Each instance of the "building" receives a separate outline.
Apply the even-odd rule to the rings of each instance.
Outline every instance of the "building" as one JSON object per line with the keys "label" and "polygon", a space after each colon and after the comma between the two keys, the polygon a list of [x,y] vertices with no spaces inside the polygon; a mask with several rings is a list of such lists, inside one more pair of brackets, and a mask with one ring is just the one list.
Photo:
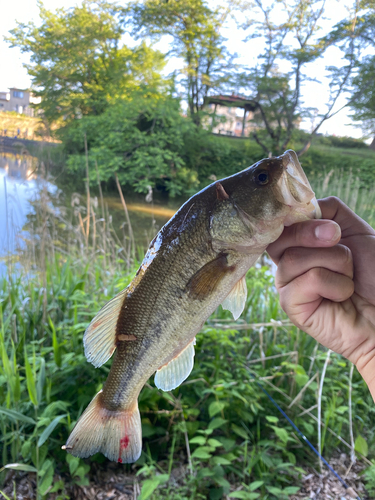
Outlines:
{"label": "building", "polygon": [[41,102],[41,98],[35,97],[29,89],[10,88],[8,92],[0,92],[0,111],[13,111],[30,116],[34,116],[34,109],[29,105],[33,104],[37,104]]}
{"label": "building", "polygon": [[241,96],[232,94],[233,95],[219,95],[206,97],[205,102],[210,110],[212,119],[211,124],[213,134],[214,133],[240,137],[249,136],[251,131],[256,127],[253,121],[254,112],[258,106],[252,100]]}

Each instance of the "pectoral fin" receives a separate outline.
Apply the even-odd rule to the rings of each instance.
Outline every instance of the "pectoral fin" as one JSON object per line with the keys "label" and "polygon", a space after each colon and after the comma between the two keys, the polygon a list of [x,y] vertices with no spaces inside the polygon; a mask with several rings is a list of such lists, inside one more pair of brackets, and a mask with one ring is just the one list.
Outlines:
{"label": "pectoral fin", "polygon": [[189,375],[193,369],[195,352],[194,347],[196,342],[194,338],[180,353],[167,364],[156,371],[154,382],[155,382],[156,387],[164,391],[169,391],[178,387]]}
{"label": "pectoral fin", "polygon": [[221,254],[215,259],[206,264],[193,276],[188,284],[188,288],[193,297],[197,299],[204,299],[213,292],[227,273],[234,271],[234,266],[228,266],[227,259],[227,254]]}
{"label": "pectoral fin", "polygon": [[90,362],[96,367],[102,366],[112,355],[116,348],[117,341],[116,336],[116,327],[120,312],[127,293],[127,288],[117,295],[104,306],[91,322],[86,331],[83,338],[84,349],[86,358]]}
{"label": "pectoral fin", "polygon": [[229,310],[232,314],[235,320],[239,318],[243,311],[245,307],[247,295],[247,288],[245,276],[240,280],[238,281],[224,301],[221,304],[223,308]]}

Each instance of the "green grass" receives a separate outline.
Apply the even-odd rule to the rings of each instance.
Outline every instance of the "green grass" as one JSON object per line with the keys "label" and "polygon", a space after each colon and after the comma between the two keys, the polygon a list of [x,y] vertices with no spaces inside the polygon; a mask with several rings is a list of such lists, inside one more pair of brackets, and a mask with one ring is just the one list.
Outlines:
{"label": "green grass", "polygon": [[[118,465],[119,469],[138,474],[141,486],[141,499],[218,499],[230,494],[230,498],[286,499],[299,488],[299,481],[307,465],[318,466],[316,458],[255,384],[251,374],[256,376],[312,442],[317,445],[317,413],[318,383],[327,352],[309,336],[289,324],[279,305],[273,278],[267,266],[258,265],[246,275],[249,293],[244,314],[237,323],[220,307],[209,319],[197,339],[195,367],[187,381],[170,394],[155,389],[152,378],[141,393],[139,401],[144,437],[142,455],[135,467]],[[105,302],[128,284],[134,275],[137,265],[121,248],[127,248],[127,242],[115,241],[106,221],[98,222],[96,233],[85,234],[85,223],[69,222],[48,210],[47,194],[43,193],[32,220],[35,236],[24,250],[22,270],[0,281],[0,422],[2,438],[2,464],[34,475],[37,482],[37,498],[71,498],[73,485],[86,486],[98,467],[106,470],[108,461],[100,454],[83,461],[68,455],[61,448],[82,411],[101,387],[108,374],[110,362],[96,370],[83,356],[82,335],[88,323]],[[349,453],[350,449],[342,441],[350,442],[348,387],[352,384],[352,428],[358,449],[370,459],[375,459],[374,404],[366,386],[356,370],[350,381],[350,364],[338,355],[332,354],[324,382],[322,402],[322,452],[328,460],[337,449]],[[374,221],[374,193],[332,174],[329,179],[317,177],[315,189],[321,195],[338,193],[352,203],[360,214]],[[179,482],[171,481],[171,472],[180,466],[186,471],[185,479]],[[66,237],[56,242],[56,225],[63,225]],[[2,469],[1,480],[7,484],[7,469]],[[369,481],[373,481],[370,468]]]}

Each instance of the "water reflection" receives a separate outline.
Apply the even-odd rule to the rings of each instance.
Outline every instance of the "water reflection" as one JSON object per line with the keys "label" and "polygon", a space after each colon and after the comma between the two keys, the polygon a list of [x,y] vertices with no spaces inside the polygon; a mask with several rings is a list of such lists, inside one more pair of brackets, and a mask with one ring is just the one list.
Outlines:
{"label": "water reflection", "polygon": [[23,226],[27,220],[27,215],[33,209],[30,202],[37,193],[39,188],[36,175],[37,159],[30,156],[22,155],[15,155],[8,153],[2,153],[0,156],[0,257],[7,253],[13,253],[22,243],[20,235]]}
{"label": "water reflection", "polygon": [[[54,213],[53,217],[58,217],[60,223],[66,220],[72,221],[77,210],[77,203],[74,199],[78,198],[83,221],[86,216],[86,197],[80,194],[63,191],[51,183],[47,183],[37,175],[38,159],[28,155],[5,153],[0,153],[0,276],[5,274],[5,256],[16,255],[18,251],[25,248],[25,239],[30,240],[28,227],[35,237],[38,233],[38,224],[45,225],[37,215],[41,190],[43,186],[47,188],[48,194],[49,214]],[[149,194],[147,203],[144,195],[139,195],[125,190],[124,195],[126,200],[133,233],[136,246],[143,252],[157,232],[169,219],[185,199],[171,202],[161,197],[152,199]],[[96,202],[92,212],[93,219],[92,224],[98,224],[104,207],[106,221],[111,221],[111,231],[115,232],[114,238],[118,241],[123,241],[130,230],[126,227],[124,210],[117,192],[110,195],[105,195],[102,203],[97,200],[93,191],[91,203]],[[65,234],[54,234],[62,243],[67,237],[66,230],[69,225],[65,225]],[[64,224],[56,224],[57,233],[59,227]]]}

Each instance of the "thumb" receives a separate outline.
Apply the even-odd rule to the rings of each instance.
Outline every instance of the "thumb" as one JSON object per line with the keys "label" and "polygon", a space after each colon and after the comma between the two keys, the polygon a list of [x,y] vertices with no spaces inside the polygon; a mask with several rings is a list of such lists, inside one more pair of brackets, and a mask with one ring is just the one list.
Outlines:
{"label": "thumb", "polygon": [[340,227],[336,222],[328,220],[311,220],[297,223],[285,228],[281,236],[274,242],[268,246],[267,251],[274,262],[277,264],[287,248],[292,247],[307,247],[311,248],[318,247],[331,247],[337,244],[341,238],[341,231]]}

